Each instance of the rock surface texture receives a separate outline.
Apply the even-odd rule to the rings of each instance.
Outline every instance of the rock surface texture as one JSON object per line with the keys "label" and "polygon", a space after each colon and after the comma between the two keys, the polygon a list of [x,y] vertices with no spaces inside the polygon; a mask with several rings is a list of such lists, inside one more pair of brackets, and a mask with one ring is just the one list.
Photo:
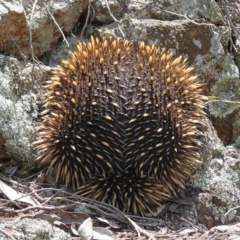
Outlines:
{"label": "rock surface texture", "polygon": [[[184,191],[179,193],[182,202],[175,200],[167,205],[160,218],[165,220],[170,212],[173,220],[170,225],[177,230],[179,239],[212,239],[211,236],[223,235],[217,239],[240,239],[239,227],[240,183],[240,154],[239,150],[240,116],[239,106],[240,98],[240,81],[239,77],[240,61],[240,40],[238,27],[240,23],[240,5],[238,0],[224,0],[220,1],[208,0],[145,0],[96,0],[92,2],[88,0],[36,1],[1,0],[0,5],[0,166],[1,175],[12,176],[15,180],[28,175],[32,169],[36,168],[36,158],[37,154],[31,143],[37,139],[35,129],[40,123],[40,114],[44,100],[44,92],[43,83],[49,76],[50,71],[66,56],[68,51],[74,49],[79,38],[87,40],[90,35],[124,37],[134,41],[142,40],[150,44],[155,44],[187,59],[190,64],[195,66],[195,73],[204,85],[204,94],[210,96],[209,100],[206,106],[210,120],[206,120],[206,147],[203,151],[202,166],[197,170]],[[12,168],[20,165],[20,169],[15,177]],[[192,229],[188,231],[182,228],[187,226]],[[0,203],[3,196],[0,189]],[[164,232],[171,233],[170,227]],[[184,224],[177,224],[184,219]],[[57,239],[51,236],[47,239]],[[230,228],[229,223],[235,224]],[[14,162],[13,165],[5,165]],[[217,226],[225,223],[225,226]],[[65,235],[62,239],[67,239]],[[206,227],[201,228],[202,224]]]}

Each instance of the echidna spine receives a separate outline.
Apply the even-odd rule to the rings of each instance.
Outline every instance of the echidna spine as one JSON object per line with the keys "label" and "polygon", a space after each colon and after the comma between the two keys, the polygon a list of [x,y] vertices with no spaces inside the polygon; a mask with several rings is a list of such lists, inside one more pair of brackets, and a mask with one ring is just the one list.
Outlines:
{"label": "echidna spine", "polygon": [[66,185],[78,190],[79,194],[112,204],[127,212],[140,213],[151,211],[152,207],[161,205],[162,201],[170,198],[176,194],[178,186],[183,188],[185,180],[190,176],[193,165],[199,162],[199,149],[201,145],[200,137],[202,132],[205,96],[202,95],[202,85],[192,73],[194,68],[187,66],[186,60],[181,57],[174,58],[172,54],[154,45],[147,45],[143,42],[133,43],[126,39],[115,38],[101,39],[92,37],[88,43],[80,41],[75,51],[69,53],[68,59],[62,61],[47,82],[47,88],[45,109],[42,113],[42,125],[36,129],[41,139],[35,143],[39,151],[39,161],[50,163],[49,168],[57,168],[57,180],[62,179]]}

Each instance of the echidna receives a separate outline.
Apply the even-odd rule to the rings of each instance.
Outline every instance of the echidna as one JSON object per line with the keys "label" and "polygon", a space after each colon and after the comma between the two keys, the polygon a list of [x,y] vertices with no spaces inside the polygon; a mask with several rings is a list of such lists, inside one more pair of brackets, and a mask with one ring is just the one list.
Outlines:
{"label": "echidna", "polygon": [[197,81],[197,77],[191,74],[193,67],[187,67],[186,61],[181,57],[175,58],[162,49],[153,45],[149,46],[143,42],[133,43],[126,39],[115,38],[101,39],[92,37],[88,44],[80,40],[75,51],[69,53],[68,59],[62,61],[47,84],[45,109],[42,113],[43,124],[37,128],[40,139],[35,144],[39,150],[40,155],[37,160],[50,163],[49,168],[57,168],[56,180],[60,179],[75,189],[83,196],[109,203],[125,211],[137,214],[151,211],[153,207],[161,205],[162,201],[170,198],[175,195],[178,187],[183,188],[185,180],[190,176],[193,164],[198,162],[201,131],[205,97],[201,93],[202,84]]}

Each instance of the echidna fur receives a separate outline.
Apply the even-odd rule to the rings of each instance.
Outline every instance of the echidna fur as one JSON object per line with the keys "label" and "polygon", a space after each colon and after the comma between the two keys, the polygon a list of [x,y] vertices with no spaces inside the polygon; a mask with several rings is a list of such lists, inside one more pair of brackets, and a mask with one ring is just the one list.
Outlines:
{"label": "echidna fur", "polygon": [[192,73],[194,67],[188,67],[185,60],[181,56],[175,59],[172,54],[154,45],[147,45],[143,42],[133,43],[126,39],[114,38],[105,38],[101,39],[92,37],[88,43],[80,41],[75,51],[69,53],[68,59],[62,61],[47,82],[46,102],[42,114],[42,125],[36,128],[40,139],[34,143],[39,151],[38,161],[50,163],[49,168],[57,168],[56,180],[61,179],[66,185],[74,188],[83,196],[109,203],[127,212],[138,214],[151,211],[153,207],[160,206],[163,200],[169,199],[176,194],[178,187],[184,188],[184,182],[191,174],[191,170],[194,164],[199,162],[199,147],[201,143],[198,137],[202,135],[201,127],[204,123],[202,119],[204,112],[204,101],[206,97],[202,95],[202,85]]}

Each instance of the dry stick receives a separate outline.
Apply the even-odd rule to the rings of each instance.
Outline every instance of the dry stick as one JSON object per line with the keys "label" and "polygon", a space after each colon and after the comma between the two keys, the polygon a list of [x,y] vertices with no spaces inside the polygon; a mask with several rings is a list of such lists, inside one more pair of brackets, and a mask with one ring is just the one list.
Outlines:
{"label": "dry stick", "polygon": [[1,234],[2,233],[8,237],[13,240],[17,240],[18,239],[13,236],[9,234],[5,231],[2,229],[0,229]]}
{"label": "dry stick", "polygon": [[194,229],[195,227],[195,230],[197,230],[202,233],[204,233],[204,231],[200,229],[200,228],[189,221],[182,217],[180,219],[191,225]]}
{"label": "dry stick", "polygon": [[91,24],[93,20],[96,15],[96,13],[94,8],[91,3],[91,8],[93,12],[93,15],[89,23],[91,26]]}
{"label": "dry stick", "polygon": [[[141,220],[147,222],[145,221],[149,222],[153,222],[152,223],[148,223],[152,225],[155,224],[166,224],[166,221],[159,219],[149,217],[145,217],[134,215],[126,215],[136,222]],[[140,225],[143,223],[138,224]]]}
{"label": "dry stick", "polygon": [[42,203],[44,204],[47,204],[49,201],[54,200],[56,195],[60,193],[58,192],[57,192],[50,197],[45,200],[46,201]]}
{"label": "dry stick", "polygon": [[228,217],[226,216],[232,211],[240,208],[240,206],[238,206],[233,208],[232,208],[227,211],[227,213],[225,213],[224,217]]}
{"label": "dry stick", "polygon": [[[223,23],[225,22],[224,19],[224,17],[221,12],[221,8],[219,6],[216,2],[217,1],[213,2],[213,4],[215,4],[215,8],[216,7],[218,11],[216,11],[217,16],[221,19]],[[214,5],[212,6],[214,7]]]}
{"label": "dry stick", "polygon": [[[65,197],[55,197],[50,200],[52,200],[56,202],[59,202],[59,200],[65,203],[66,205],[66,203],[77,204],[77,205],[82,204],[78,201],[70,199],[66,199]],[[58,192],[57,194],[59,194]]]}
{"label": "dry stick", "polygon": [[125,37],[125,35],[122,30],[120,25],[118,23],[118,28],[120,32],[122,35],[122,37]]}
{"label": "dry stick", "polygon": [[45,199],[38,195],[36,189],[34,189],[34,188],[31,183],[30,186],[31,192],[35,198],[39,201],[44,204]]}
{"label": "dry stick", "polygon": [[227,8],[226,3],[224,0],[221,0],[224,10],[225,13],[227,17],[227,19],[231,28],[236,32],[237,32],[238,35],[240,35],[240,31],[236,28],[232,21],[231,17]]}
{"label": "dry stick", "polygon": [[140,233],[141,233],[150,238],[151,239],[152,239],[151,234],[143,229],[139,226],[131,219],[126,215],[118,209],[112,206],[107,206],[107,204],[103,203],[102,206],[105,207],[109,210],[110,208],[114,210],[113,212],[116,214],[117,212],[120,218],[121,216],[122,221],[130,223],[137,233],[138,235],[138,237],[140,237]]}
{"label": "dry stick", "polygon": [[90,13],[91,1],[92,0],[89,0],[88,8],[87,15],[83,28],[80,35],[80,39],[81,37],[82,39],[83,33],[87,25]]}
{"label": "dry stick", "polygon": [[47,167],[45,168],[40,171],[36,173],[31,175],[31,176],[24,178],[19,181],[22,181],[20,182],[25,181],[34,177],[38,175],[42,172],[44,172],[49,168]]}
{"label": "dry stick", "polygon": [[25,9],[24,9],[22,0],[21,0],[21,4],[23,8],[23,12],[25,17],[26,22],[29,28],[29,43],[31,51],[31,54],[33,62],[34,62],[35,58],[34,51],[32,43],[32,28],[33,16],[34,10],[35,12],[36,5],[38,1],[39,0],[36,0],[34,1],[30,17],[30,21],[28,24],[27,15]]}
{"label": "dry stick", "polygon": [[226,100],[211,100],[207,102],[204,104],[208,104],[214,102],[220,102],[227,103],[240,104],[240,102],[236,101]]}
{"label": "dry stick", "polygon": [[[29,211],[38,210],[44,210],[48,211],[50,210],[55,211],[53,210],[58,211],[58,209],[66,209],[74,207],[79,204],[78,202],[74,202],[73,204],[61,206],[32,206],[19,210],[8,209],[0,207],[0,209],[2,212],[13,213],[24,213]],[[139,238],[141,235],[141,233],[148,237],[150,238],[148,239],[153,239],[150,233],[146,231],[139,226],[132,220],[123,213],[121,212],[117,209],[117,212],[120,213],[122,221],[130,223],[136,232],[137,232]],[[112,218],[115,216],[115,219],[119,220],[119,218],[116,218],[116,216],[111,214],[106,213],[97,207],[92,205],[87,204],[83,204],[85,205],[89,208],[94,209],[105,215],[107,215]],[[126,219],[125,220],[125,221],[122,220]]]}
{"label": "dry stick", "polygon": [[74,203],[76,204],[73,204],[65,206],[66,205],[62,206],[44,206],[46,207],[42,206],[31,206],[20,210],[16,210],[3,208],[1,206],[0,210],[3,212],[12,213],[24,213],[29,211],[38,210],[45,210],[47,211],[54,210],[58,211],[58,209],[66,209],[71,208],[76,206],[78,204]]}
{"label": "dry stick", "polygon": [[240,4],[236,3],[237,9],[238,7],[238,12],[240,12]]}
{"label": "dry stick", "polygon": [[1,180],[14,185],[15,186],[19,188],[20,187],[26,190],[29,190],[29,187],[27,187],[24,185],[23,185],[16,181],[12,180],[11,180],[0,174],[0,180]]}
{"label": "dry stick", "polygon": [[108,2],[109,1],[105,0],[105,3],[109,13],[113,20],[118,23],[118,26],[119,30],[123,37],[125,37],[125,35],[122,30],[119,24],[120,24],[120,21],[116,19],[112,13],[110,8],[108,4]]}
{"label": "dry stick", "polygon": [[22,0],[21,0],[21,4],[23,9],[23,11],[25,18],[27,24],[29,29],[29,44],[31,51],[31,55],[33,63],[32,72],[33,74],[34,70],[34,66],[35,68],[34,62],[38,62],[38,61],[35,56],[34,51],[34,49],[32,43],[32,38],[33,40],[32,33],[32,28],[33,16],[38,0],[36,0],[34,1],[30,17],[30,24],[27,19],[27,15],[25,9],[24,9]]}
{"label": "dry stick", "polygon": [[[116,219],[119,220],[116,216],[120,217],[120,220],[126,223],[130,223],[137,233],[139,237],[141,233],[152,239],[151,234],[146,231],[139,226],[132,220],[118,209],[114,207],[104,203],[101,203],[100,206],[104,209],[112,212],[115,214],[109,214],[100,209],[99,207],[88,204],[83,204],[85,205],[89,208],[95,209],[103,214]],[[44,210],[57,210],[57,208],[65,209],[67,208],[71,208],[75,206],[80,203],[74,201],[70,201],[73,203],[70,205],[64,206],[58,207],[60,206],[45,206],[47,207],[41,206],[31,206],[24,209],[18,210],[9,210],[5,208],[0,208],[3,212],[8,212],[13,213],[11,212],[18,213],[23,213],[28,211],[37,209]],[[60,192],[62,192],[69,196],[76,197],[82,201],[88,201],[93,204],[99,205],[99,202],[92,199],[84,198],[79,196],[75,194],[71,194],[65,191],[61,190],[54,189],[50,188],[56,191],[56,194]],[[34,193],[39,192],[46,190],[47,189],[39,189],[25,195],[34,195]],[[60,198],[52,196],[52,197],[47,199],[45,203],[49,201],[50,200],[59,200]],[[16,201],[11,201],[14,202]]]}
{"label": "dry stick", "polygon": [[10,37],[14,43],[22,57],[25,62],[27,58],[26,57],[21,50],[15,40],[12,36],[13,35],[9,34]]}
{"label": "dry stick", "polygon": [[[60,189],[50,188],[46,188],[48,189],[37,189],[24,195],[13,201],[8,201],[8,202],[3,205],[5,205],[10,202],[16,204],[16,201],[23,197],[28,196],[30,196],[35,194],[38,192],[42,192],[47,190],[51,190],[56,192],[52,197],[48,198],[44,198],[41,200],[46,201],[42,204],[45,204],[51,200],[56,200],[63,199],[64,201],[73,203],[75,204],[79,204],[79,202],[73,201],[70,199],[67,201],[68,199],[67,200],[63,198],[58,197],[54,197],[56,194],[63,193],[66,195],[70,196],[68,197],[73,197],[73,196],[77,197],[78,201],[86,201],[91,202],[94,204],[99,205],[108,210],[114,212],[111,209],[112,206],[110,207],[103,206],[103,203],[100,203],[96,201],[95,202],[91,199],[86,198],[82,197],[79,196],[65,191]],[[10,182],[17,185],[17,184],[15,181],[12,180],[7,182]],[[26,186],[25,189],[29,190],[28,186],[27,188]],[[22,208],[18,205],[17,206],[18,208]],[[105,204],[108,206],[110,205]],[[4,180],[6,180],[5,177]],[[114,217],[116,215],[115,213]],[[110,216],[113,217],[113,215]],[[22,185],[21,186],[22,188]],[[99,211],[99,208],[98,209]]]}
{"label": "dry stick", "polygon": [[150,239],[148,240],[153,240],[154,238],[153,239],[152,234],[143,229],[134,222],[134,221],[127,217],[128,220],[135,229],[137,231],[138,235],[138,237],[140,237],[140,233],[141,233],[148,237]]}
{"label": "dry stick", "polygon": [[38,59],[35,57],[33,45],[32,42],[33,44],[32,28],[33,16],[38,0],[35,0],[32,7],[30,18],[30,22],[28,21],[27,14],[24,7],[23,8],[23,3],[22,1],[24,0],[21,0],[21,4],[23,9],[23,11],[25,18],[27,24],[29,29],[29,44],[31,51],[31,56],[33,63],[31,71],[32,73],[31,78],[32,76],[32,80],[34,80],[33,73],[34,75],[35,62],[38,63],[39,68],[40,70],[40,65]]}
{"label": "dry stick", "polygon": [[[108,213],[101,209],[102,208],[95,205],[88,203],[83,203],[81,204],[89,209],[92,209],[98,212],[106,217],[117,220],[118,221],[120,221],[124,223],[129,223],[129,222],[120,216],[115,213]],[[90,213],[89,213],[89,215],[94,215]],[[110,209],[107,210],[111,211]],[[95,213],[94,216],[96,215]]]}
{"label": "dry stick", "polygon": [[64,40],[68,46],[69,48],[69,44],[66,38],[65,37],[64,33],[63,33],[61,28],[55,19],[54,16],[53,16],[48,8],[48,6],[44,3],[45,6],[49,14],[53,20],[55,24],[58,28],[63,37]]}
{"label": "dry stick", "polygon": [[163,11],[171,14],[174,15],[182,17],[195,24],[198,25],[212,26],[216,26],[214,24],[204,23],[198,23],[193,20],[192,20],[185,15],[180,14],[172,12],[167,10],[163,10]]}
{"label": "dry stick", "polygon": [[[21,3],[20,1],[22,7],[26,23],[29,29],[29,38],[30,36],[29,43],[31,51],[32,60],[34,61],[34,56],[32,44],[32,36],[31,25],[30,27],[27,19],[27,15],[24,6],[23,8],[23,4],[22,0],[21,1]],[[36,5],[37,0],[34,2],[34,5]]]}
{"label": "dry stick", "polygon": [[[227,8],[226,4],[224,0],[220,1],[222,2],[223,8],[225,13],[227,17],[228,24],[233,31],[235,31],[235,34],[236,32],[239,37],[240,32],[233,23],[232,20],[232,19]],[[238,51],[233,41],[232,37],[230,38],[230,42],[231,44],[230,49],[234,48],[234,49],[237,53]],[[238,5],[237,6],[238,8]]]}
{"label": "dry stick", "polygon": [[[140,227],[132,220],[126,215],[118,209],[108,204],[103,203],[99,203],[99,202],[92,199],[84,198],[74,194],[75,196],[76,197],[82,201],[88,201],[89,203],[85,204],[87,203],[82,204],[89,208],[98,211],[102,214],[108,217],[115,219],[119,221],[119,220],[125,223],[129,223],[135,230],[138,234],[138,235],[141,233],[151,238],[151,234],[144,230]],[[104,212],[102,209],[104,209],[113,212],[114,214]],[[54,199],[58,200],[59,198],[57,197]],[[97,206],[93,205],[94,204],[99,205]],[[100,205],[100,208],[98,207]]]}
{"label": "dry stick", "polygon": [[[115,215],[116,213],[120,214],[121,220],[121,221],[125,223],[129,223],[137,233],[137,234],[139,238],[141,237],[141,233],[148,237],[150,238],[148,239],[153,239],[150,233],[143,229],[139,226],[132,220],[127,216],[119,210],[114,207],[110,206],[116,210]],[[92,209],[99,211],[101,214],[108,215],[108,217],[113,218],[119,221],[119,218],[111,214],[105,213],[103,210],[99,209],[99,207],[88,204],[84,204],[84,206],[85,206]]]}
{"label": "dry stick", "polygon": [[[126,220],[123,222],[127,222],[130,223],[137,233],[140,238],[140,233],[142,233],[151,239],[152,239],[151,234],[146,231],[140,227],[132,220],[122,212],[118,209],[115,207],[105,203],[101,203],[101,207],[107,209],[109,211],[110,211],[114,212],[115,216],[117,214],[120,218]],[[99,211],[99,209],[102,214],[103,212],[103,210],[100,210],[99,207],[93,206],[89,204],[83,204],[90,208],[92,208]],[[95,200],[91,199],[87,199],[89,200],[89,203],[97,203],[99,206],[99,202]],[[75,195],[75,196],[79,197],[76,195]],[[106,213],[105,214],[106,216]]]}
{"label": "dry stick", "polygon": [[108,2],[109,1],[105,0],[105,3],[110,15],[115,22],[120,23],[120,21],[116,19],[112,13],[108,4]]}
{"label": "dry stick", "polygon": [[[24,195],[17,198],[13,200],[10,200],[10,202],[17,206],[19,208],[21,208],[20,204],[16,202],[23,198],[29,196],[33,195],[35,194],[35,190],[34,193],[32,190],[32,192],[30,191],[31,192],[25,193],[24,194]],[[16,183],[16,182],[12,180],[7,182],[11,182],[11,183],[16,185],[17,188],[18,186],[19,188],[19,183]],[[25,189],[25,190],[27,189],[29,192],[29,189],[28,187],[21,185],[20,187],[21,187]],[[38,203],[33,197],[32,200],[38,204]],[[3,178],[1,177],[0,177],[1,180]],[[6,180],[5,177],[4,180]],[[31,191],[31,187],[30,189]]]}

